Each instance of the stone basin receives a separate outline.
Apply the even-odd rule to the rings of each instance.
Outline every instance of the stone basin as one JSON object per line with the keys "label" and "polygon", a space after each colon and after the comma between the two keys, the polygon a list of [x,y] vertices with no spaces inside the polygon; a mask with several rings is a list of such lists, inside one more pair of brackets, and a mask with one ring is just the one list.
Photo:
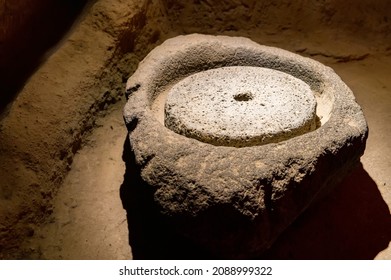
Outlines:
{"label": "stone basin", "polygon": [[330,191],[359,161],[364,152],[368,131],[364,116],[351,91],[333,70],[315,61],[281,49],[259,45],[247,38],[193,34],[170,39],[150,52],[127,82],[126,91],[128,98],[124,111],[124,119],[129,132],[130,152],[140,180],[136,192],[150,194],[137,210],[141,213],[153,211],[159,223],[159,230],[182,237],[218,258],[254,258],[260,256],[293,221],[312,203]]}

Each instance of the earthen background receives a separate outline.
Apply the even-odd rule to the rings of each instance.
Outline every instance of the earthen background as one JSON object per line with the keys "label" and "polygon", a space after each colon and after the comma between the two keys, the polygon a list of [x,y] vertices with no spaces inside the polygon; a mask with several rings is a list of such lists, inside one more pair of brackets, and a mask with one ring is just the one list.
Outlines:
{"label": "earthen background", "polygon": [[139,61],[155,46],[173,36],[192,33],[221,34],[248,37],[261,44],[276,46],[316,59],[333,68],[352,89],[367,118],[370,132],[366,152],[359,167],[326,199],[307,211],[278,241],[264,258],[383,258],[390,259],[391,221],[390,210],[391,200],[390,181],[391,153],[390,140],[391,3],[386,0],[313,1],[197,0],[192,1],[168,0],[131,0],[59,1],[37,0],[13,1],[1,0],[0,8],[0,258],[67,259],[117,259],[133,257],[127,239],[126,217],[118,193],[123,180],[124,166],[121,157],[126,134],[120,113],[125,102],[123,94],[126,80],[136,68]]}

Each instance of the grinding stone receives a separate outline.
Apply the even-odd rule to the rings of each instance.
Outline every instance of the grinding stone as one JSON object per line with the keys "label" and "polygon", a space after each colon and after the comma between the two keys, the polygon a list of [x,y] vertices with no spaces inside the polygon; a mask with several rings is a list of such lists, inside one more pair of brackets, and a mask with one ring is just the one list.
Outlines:
{"label": "grinding stone", "polygon": [[260,67],[240,66],[232,66],[213,69],[193,74],[174,85],[168,94],[165,106],[165,125],[172,130],[180,134],[197,139],[201,141],[217,145],[235,146],[239,147],[277,142],[308,132],[316,128],[316,100],[308,84],[288,74],[275,70]]}

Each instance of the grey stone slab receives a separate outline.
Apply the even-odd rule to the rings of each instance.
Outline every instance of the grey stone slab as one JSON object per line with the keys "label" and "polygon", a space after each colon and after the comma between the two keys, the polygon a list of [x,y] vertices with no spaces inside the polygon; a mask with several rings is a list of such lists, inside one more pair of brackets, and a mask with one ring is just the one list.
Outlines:
{"label": "grey stone slab", "polygon": [[165,105],[165,126],[177,133],[216,145],[233,146],[239,147],[264,144],[274,142],[279,142],[312,130],[316,128],[316,99],[309,86],[301,80],[283,72],[261,67],[237,66],[232,66],[207,70],[189,76],[174,85],[169,91]]}

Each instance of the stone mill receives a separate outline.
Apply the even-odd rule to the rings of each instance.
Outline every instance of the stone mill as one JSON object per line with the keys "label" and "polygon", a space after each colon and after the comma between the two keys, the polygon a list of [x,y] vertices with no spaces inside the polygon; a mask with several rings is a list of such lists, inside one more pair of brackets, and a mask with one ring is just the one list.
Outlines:
{"label": "stone mill", "polygon": [[220,258],[254,258],[263,253],[276,239],[309,205],[325,195],[359,162],[365,148],[368,131],[364,116],[351,91],[333,70],[316,61],[281,49],[259,45],[247,38],[193,34],[170,39],[150,52],[127,82],[126,91],[129,98],[123,112],[129,135],[128,150],[134,166],[134,175],[139,179],[125,188],[134,188],[134,195],[145,199],[134,211],[154,213],[155,220],[143,222],[159,223],[159,233],[165,231],[185,239],[213,255]]}

